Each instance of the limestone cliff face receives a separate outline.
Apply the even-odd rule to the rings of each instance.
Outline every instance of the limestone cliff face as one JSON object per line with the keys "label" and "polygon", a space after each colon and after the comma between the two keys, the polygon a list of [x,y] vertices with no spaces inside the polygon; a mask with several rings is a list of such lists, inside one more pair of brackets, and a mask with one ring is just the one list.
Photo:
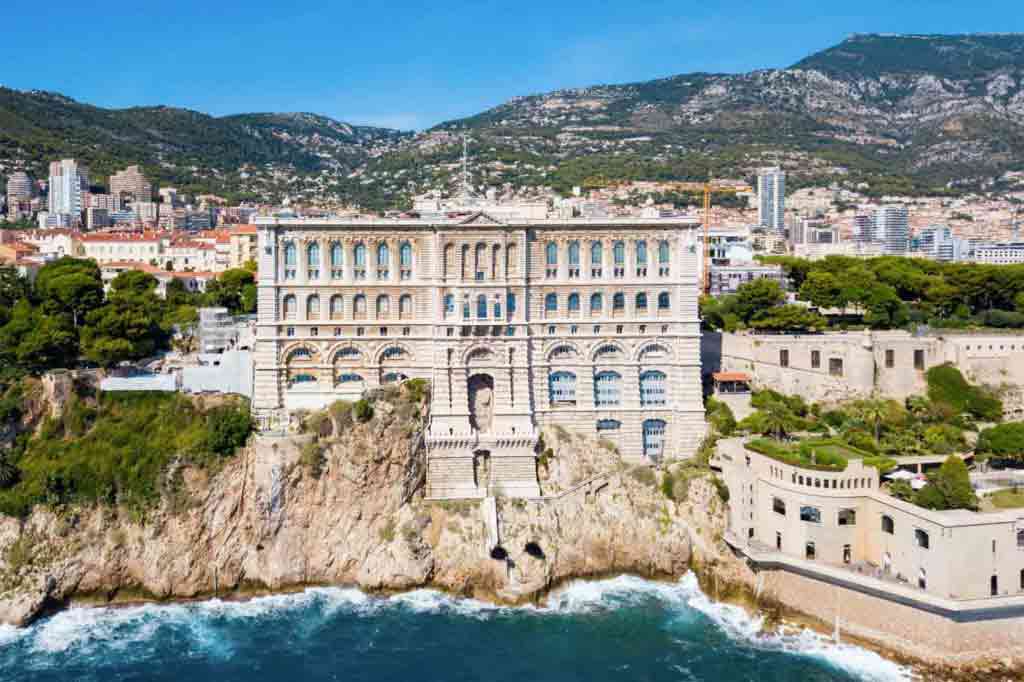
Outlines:
{"label": "limestone cliff face", "polygon": [[416,417],[379,402],[376,417],[366,424],[345,426],[337,436],[320,439],[324,457],[318,477],[309,463],[308,437],[258,438],[215,474],[191,469],[182,472],[180,487],[143,521],[109,508],[52,510],[38,509],[25,521],[0,516],[0,621],[22,626],[46,610],[76,599],[188,598],[260,589],[276,590],[311,584],[347,584],[370,590],[399,590],[429,585],[456,593],[507,601],[532,600],[563,579],[616,572],[634,572],[646,575],[680,575],[696,551],[708,557],[720,556],[721,502],[708,480],[692,480],[679,503],[664,495],[650,471],[623,466],[614,451],[565,433],[549,437],[552,452],[541,468],[542,484],[554,497],[541,501],[497,500],[498,552],[494,552],[494,524],[487,524],[480,501],[434,502],[422,498],[422,490],[403,505],[406,482],[418,455],[412,451]]}

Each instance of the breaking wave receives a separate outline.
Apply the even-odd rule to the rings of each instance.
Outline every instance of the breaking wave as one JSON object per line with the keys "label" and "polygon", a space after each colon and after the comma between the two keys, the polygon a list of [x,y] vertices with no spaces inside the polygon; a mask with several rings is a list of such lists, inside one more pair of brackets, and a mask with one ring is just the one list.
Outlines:
{"label": "breaking wave", "polygon": [[[856,679],[876,681],[911,679],[908,670],[870,651],[833,641],[804,628],[782,633],[763,633],[763,621],[740,608],[712,601],[700,589],[692,573],[673,583],[659,583],[628,576],[596,581],[577,581],[554,592],[543,606],[502,607],[475,600],[456,598],[434,590],[417,590],[388,598],[371,596],[350,588],[312,588],[301,592],[235,601],[216,600],[166,605],[153,604],[113,608],[75,608],[57,614],[23,630],[0,626],[0,669],[11,665],[28,670],[89,665],[127,657],[137,664],[157,663],[171,654],[214,664],[252,655],[251,634],[279,629],[296,642],[314,643],[331,628],[365,629],[362,641],[350,644],[357,648],[373,648],[382,628],[375,620],[390,619],[388,625],[441,615],[456,628],[460,621],[539,619],[540,623],[560,618],[559,627],[587,617],[655,606],[666,622],[662,624],[682,647],[695,628],[718,630],[741,655],[778,654],[815,660]],[[700,675],[677,663],[676,670],[690,679],[702,679]],[[98,671],[96,679],[114,677]]]}

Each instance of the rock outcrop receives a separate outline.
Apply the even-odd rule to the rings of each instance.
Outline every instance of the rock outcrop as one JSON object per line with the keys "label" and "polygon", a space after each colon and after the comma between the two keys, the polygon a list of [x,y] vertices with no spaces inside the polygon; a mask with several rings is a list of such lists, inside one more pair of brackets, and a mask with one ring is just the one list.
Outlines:
{"label": "rock outcrop", "polygon": [[76,600],[180,599],[286,589],[313,584],[346,584],[373,591],[432,586],[454,593],[511,602],[534,600],[565,579],[621,572],[670,577],[684,573],[696,553],[715,559],[729,557],[721,549],[722,504],[711,482],[699,476],[677,482],[668,497],[654,471],[624,466],[612,448],[562,432],[548,436],[552,448],[541,464],[543,488],[554,493],[543,501],[497,499],[497,529],[489,529],[479,501],[429,501],[421,490],[405,502],[409,478],[423,452],[414,452],[418,415],[378,403],[377,416],[365,424],[318,426],[318,433],[340,433],[334,436],[257,437],[217,472],[188,468],[172,473],[177,484],[144,520],[110,507],[38,509],[26,520],[0,517],[0,622],[23,625],[49,610]]}

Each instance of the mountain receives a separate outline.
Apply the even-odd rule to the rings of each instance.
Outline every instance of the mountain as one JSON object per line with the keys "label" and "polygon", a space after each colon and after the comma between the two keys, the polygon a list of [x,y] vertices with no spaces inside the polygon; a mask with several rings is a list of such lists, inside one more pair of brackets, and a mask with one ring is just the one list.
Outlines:
{"label": "mountain", "polygon": [[354,126],[307,113],[260,113],[217,118],[188,110],[156,107],[109,110],[86,105],[52,93],[0,90],[0,170],[25,162],[38,173],[45,161],[69,155],[87,160],[100,175],[130,163],[140,163],[159,181],[241,197],[336,200],[375,209],[406,205],[410,195],[455,185],[464,135],[470,138],[474,183],[521,191],[568,191],[574,186],[599,187],[627,180],[701,180],[709,176],[750,177],[759,165],[780,164],[788,170],[790,187],[838,183],[872,194],[951,194],[1007,186],[1000,178],[1008,171],[1024,171],[1024,34],[978,35],[854,35],[787,68],[737,74],[693,73],[642,82],[571,89],[520,97],[470,117],[444,123],[416,135],[385,129]]}
{"label": "mountain", "polygon": [[107,109],[84,104],[55,93],[37,91],[25,92],[0,88],[0,166],[25,164],[35,177],[45,177],[47,161],[71,156],[89,164],[94,182],[105,183],[105,176],[129,164],[141,164],[152,178],[191,191],[210,191],[234,194],[292,193],[308,186],[315,189],[351,172],[373,155],[382,153],[407,135],[398,131],[340,123],[326,117],[304,113],[238,115],[218,118],[190,110],[162,106]]}

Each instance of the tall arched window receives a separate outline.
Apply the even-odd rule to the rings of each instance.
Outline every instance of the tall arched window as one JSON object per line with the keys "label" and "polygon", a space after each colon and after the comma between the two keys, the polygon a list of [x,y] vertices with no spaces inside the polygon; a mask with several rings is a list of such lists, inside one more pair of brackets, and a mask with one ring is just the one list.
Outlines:
{"label": "tall arched window", "polygon": [[658,252],[659,264],[668,264],[670,261],[670,249],[669,242],[665,240],[659,241]]}
{"label": "tall arched window", "polygon": [[590,309],[591,313],[597,313],[602,311],[603,307],[603,297],[601,293],[593,293],[590,299]]}
{"label": "tall arched window", "polygon": [[487,299],[486,295],[480,294],[477,298],[477,319],[486,319],[488,316],[488,310]]}
{"label": "tall arched window", "polygon": [[412,262],[412,248],[410,242],[403,242],[400,247],[400,265],[404,268],[411,268]]}
{"label": "tall arched window", "polygon": [[613,299],[613,311],[623,311],[625,308],[625,298],[622,292],[614,294]]}
{"label": "tall arched window", "polygon": [[568,300],[567,306],[570,313],[580,311],[580,298],[578,293],[573,293],[569,295]]}
{"label": "tall arched window", "polygon": [[377,262],[379,266],[386,267],[389,263],[389,248],[386,242],[382,242],[378,244],[377,251]]}
{"label": "tall arched window", "polygon": [[517,274],[518,270],[517,247],[515,243],[510,243],[506,248],[506,275],[509,276]]}
{"label": "tall arched window", "polygon": [[646,241],[641,240],[636,242],[636,264],[639,266],[643,266],[647,264],[647,246]]}
{"label": "tall arched window", "polygon": [[666,375],[662,372],[655,370],[650,370],[640,374],[640,400],[641,406],[656,406],[665,405],[667,401],[666,384]]}
{"label": "tall arched window", "polygon": [[356,268],[366,268],[366,248],[364,244],[360,243],[355,246],[354,253],[354,264]]}
{"label": "tall arched window", "polygon": [[403,294],[399,300],[399,315],[400,319],[409,319],[413,314],[413,300],[411,295],[407,294]]}
{"label": "tall arched window", "polygon": [[645,456],[656,462],[660,460],[663,454],[666,428],[666,422],[662,420],[652,419],[643,421],[643,451]]}
{"label": "tall arched window", "polygon": [[320,249],[319,244],[314,242],[308,245],[307,250],[307,264],[310,270],[318,269],[320,264]]}
{"label": "tall arched window", "polygon": [[640,292],[636,294],[635,302],[635,306],[638,312],[647,312],[647,296],[645,292]]}
{"label": "tall arched window", "polygon": [[288,320],[292,320],[296,319],[297,311],[297,298],[293,295],[289,294],[284,297],[282,306],[283,310],[284,319]]}
{"label": "tall arched window", "polygon": [[390,300],[388,295],[382,294],[377,297],[376,306],[376,314],[378,318],[382,318],[387,317],[390,313]]}
{"label": "tall arched window", "polygon": [[455,297],[451,294],[447,294],[444,298],[444,308],[445,316],[454,315],[456,311],[455,308]]}
{"label": "tall arched window", "polygon": [[620,241],[615,241],[613,248],[613,252],[614,262],[616,266],[624,265],[625,261],[625,251],[624,242]]}
{"label": "tall arched window", "polygon": [[498,279],[501,275],[500,269],[501,257],[501,245],[495,245],[492,247],[491,270],[491,279]]}
{"label": "tall arched window", "polygon": [[576,376],[572,372],[560,371],[549,374],[549,386],[550,402],[555,405],[576,405]]}
{"label": "tall arched window", "polygon": [[546,259],[546,265],[550,267],[558,265],[558,250],[557,245],[553,242],[548,242],[545,247]]}
{"label": "tall arched window", "polygon": [[365,295],[359,294],[353,298],[353,312],[356,319],[365,319],[367,312],[367,304]]}
{"label": "tall arched window", "polygon": [[670,299],[670,294],[667,292],[661,292],[658,296],[658,310],[669,310],[671,306]]}
{"label": "tall arched window", "polygon": [[596,407],[608,407],[619,406],[621,403],[621,375],[613,371],[603,371],[595,375],[594,382],[594,398]]}
{"label": "tall arched window", "polygon": [[514,293],[509,293],[506,297],[506,314],[510,319],[516,311],[516,297]]}
{"label": "tall arched window", "polygon": [[330,316],[332,320],[342,319],[343,315],[343,299],[341,295],[333,295],[330,300]]}
{"label": "tall arched window", "polygon": [[444,261],[443,266],[444,278],[454,277],[454,269],[455,265],[454,260],[454,245],[450,243],[445,246],[443,256]]}
{"label": "tall arched window", "polygon": [[286,267],[295,267],[297,264],[297,252],[295,244],[293,242],[289,242],[285,245],[284,252],[284,263]]}
{"label": "tall arched window", "polygon": [[580,263],[580,246],[578,241],[573,241],[569,243],[568,257],[570,266],[578,266]]}
{"label": "tall arched window", "polygon": [[556,293],[550,293],[545,296],[545,303],[544,308],[546,313],[556,313],[558,308],[557,297]]}
{"label": "tall arched window", "polygon": [[314,294],[307,298],[306,305],[306,318],[310,320],[318,319],[320,315],[320,300],[318,295]]}
{"label": "tall arched window", "polygon": [[470,248],[468,244],[463,244],[461,248],[461,262],[460,267],[462,279],[469,279],[470,257]]}
{"label": "tall arched window", "polygon": [[475,261],[474,265],[475,279],[478,280],[483,280],[485,277],[485,272],[487,268],[487,250],[486,245],[482,243],[477,243],[475,250]]}
{"label": "tall arched window", "polygon": [[342,277],[343,273],[343,248],[341,244],[337,242],[333,242],[330,247],[331,273],[332,279],[338,279]]}
{"label": "tall arched window", "polygon": [[603,263],[603,247],[602,242],[596,241],[591,243],[591,264],[594,266],[601,266]]}

